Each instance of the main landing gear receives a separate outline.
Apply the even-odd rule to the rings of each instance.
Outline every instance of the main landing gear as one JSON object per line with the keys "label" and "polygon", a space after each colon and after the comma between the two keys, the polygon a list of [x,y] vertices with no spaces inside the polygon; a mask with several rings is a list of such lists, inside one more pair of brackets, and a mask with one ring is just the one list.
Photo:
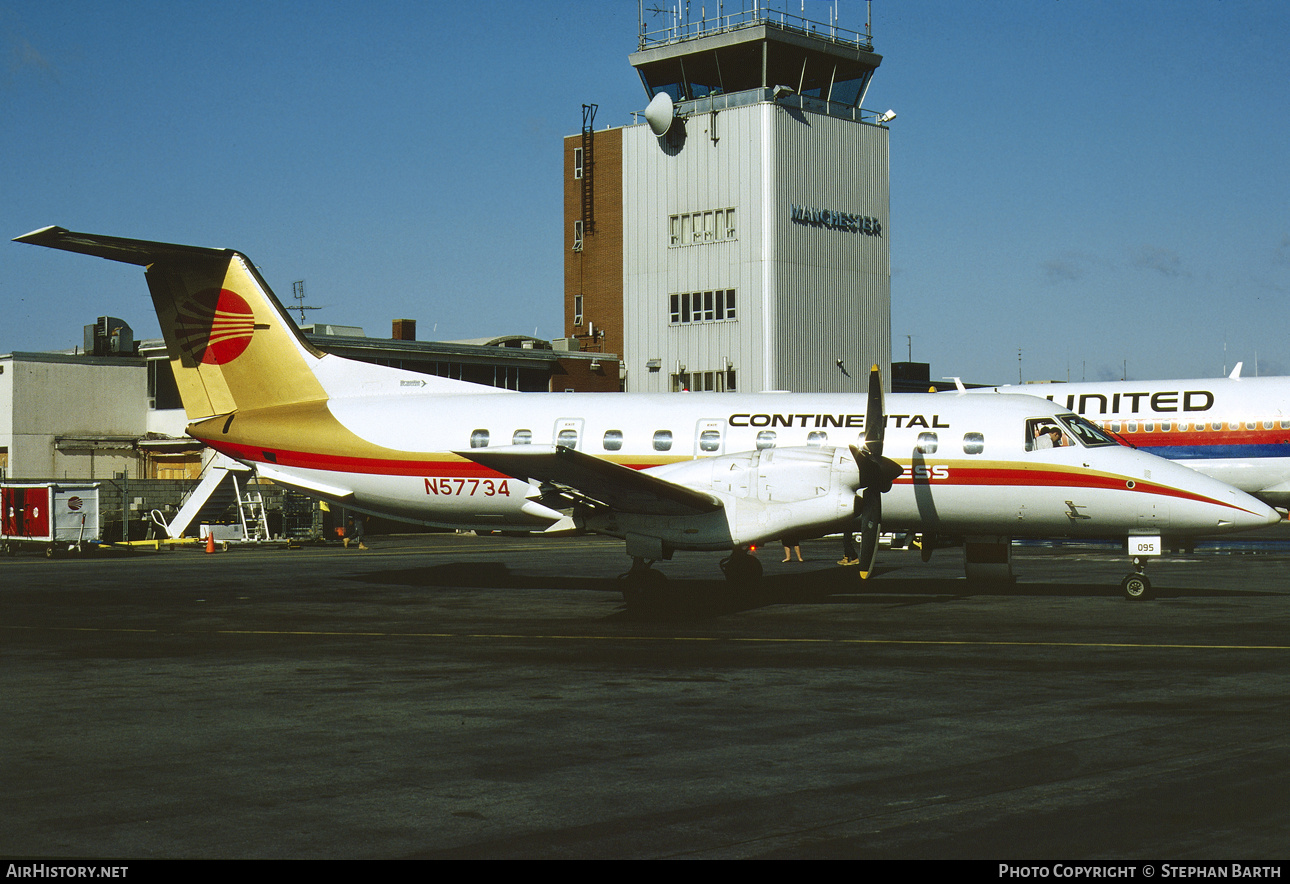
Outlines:
{"label": "main landing gear", "polygon": [[638,615],[647,612],[651,604],[655,602],[663,595],[667,585],[666,575],[652,567],[654,560],[633,555],[630,569],[618,577],[624,602],[630,615]]}
{"label": "main landing gear", "polygon": [[745,549],[736,547],[728,558],[722,559],[719,566],[730,584],[755,583],[761,579],[763,572],[763,567],[759,560]]}
{"label": "main landing gear", "polygon": [[760,582],[763,572],[761,561],[747,549],[737,548],[719,563],[725,578],[725,588],[713,592],[710,587],[697,596],[679,587],[669,592],[669,581],[666,575],[653,567],[655,560],[633,555],[631,568],[619,577],[619,584],[629,613],[638,614],[657,613],[679,607],[684,610],[696,610],[723,609]]}
{"label": "main landing gear", "polygon": [[632,557],[632,565],[626,573],[620,575],[619,579],[624,582],[624,592],[629,588],[639,591],[643,591],[664,586],[667,582],[667,578],[664,573],[653,568],[654,560],[641,557]]}
{"label": "main landing gear", "polygon": [[1146,600],[1152,597],[1151,583],[1145,573],[1145,562],[1142,557],[1136,556],[1132,559],[1134,572],[1125,577],[1121,583],[1121,589],[1127,600]]}

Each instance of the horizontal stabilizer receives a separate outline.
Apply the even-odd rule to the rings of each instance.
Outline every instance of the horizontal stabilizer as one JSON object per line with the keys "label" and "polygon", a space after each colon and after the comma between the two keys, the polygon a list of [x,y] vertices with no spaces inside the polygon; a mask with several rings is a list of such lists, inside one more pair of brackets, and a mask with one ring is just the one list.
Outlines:
{"label": "horizontal stabilizer", "polygon": [[96,256],[102,258],[146,267],[164,259],[209,257],[213,258],[228,258],[232,250],[226,250],[129,239],[96,234],[76,233],[57,226],[50,226],[15,238],[14,241]]}
{"label": "horizontal stabilizer", "polygon": [[277,469],[267,464],[257,464],[256,473],[262,478],[287,487],[299,490],[307,494],[343,503],[352,499],[355,495],[352,490],[306,478],[295,473]]}
{"label": "horizontal stabilizer", "polygon": [[550,484],[571,490],[620,512],[647,515],[684,516],[717,511],[722,508],[721,502],[713,496],[628,467],[562,446],[519,445],[488,449],[470,449],[454,453],[502,473],[525,481]]}

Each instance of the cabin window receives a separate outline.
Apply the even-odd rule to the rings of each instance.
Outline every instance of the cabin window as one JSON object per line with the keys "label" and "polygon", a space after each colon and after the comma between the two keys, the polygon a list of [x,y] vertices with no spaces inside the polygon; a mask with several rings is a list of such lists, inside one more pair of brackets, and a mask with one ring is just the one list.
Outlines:
{"label": "cabin window", "polygon": [[720,450],[721,440],[720,432],[716,430],[705,430],[700,433],[699,440],[699,446],[701,451],[708,452],[714,452]]}
{"label": "cabin window", "polygon": [[671,430],[659,430],[654,433],[653,440],[653,448],[657,451],[669,451],[672,446],[673,437]]}
{"label": "cabin window", "polygon": [[938,447],[938,435],[933,432],[919,433],[916,449],[919,453],[926,454],[935,454]]}
{"label": "cabin window", "polygon": [[470,443],[470,448],[483,448],[488,446],[489,442],[489,431],[486,429],[477,429],[471,432]]}
{"label": "cabin window", "polygon": [[1290,419],[1281,419],[1279,422],[1279,429],[1290,429]]}
{"label": "cabin window", "polygon": [[774,448],[776,444],[776,432],[771,430],[763,430],[758,433],[756,439],[756,449],[761,450]]}
{"label": "cabin window", "polygon": [[1161,431],[1166,433],[1171,431],[1173,427],[1172,422],[1168,421],[1162,421],[1160,427]]}
{"label": "cabin window", "polygon": [[1111,424],[1111,432],[1118,434],[1121,432],[1122,428],[1120,421],[1112,421]]}
{"label": "cabin window", "polygon": [[1267,430],[1269,429],[1273,429],[1274,425],[1274,422],[1270,420],[1264,420],[1263,423],[1263,429]]}
{"label": "cabin window", "polygon": [[559,431],[557,435],[557,444],[568,448],[576,448],[578,441],[578,433],[576,429],[567,428]]}
{"label": "cabin window", "polygon": [[824,431],[812,431],[807,438],[807,447],[821,447],[828,441],[828,434]]}
{"label": "cabin window", "polygon": [[1151,433],[1155,431],[1155,427],[1154,422],[1144,422],[1144,432]]}
{"label": "cabin window", "polygon": [[616,451],[621,450],[623,443],[623,434],[621,430],[614,430],[612,429],[605,432],[603,437],[602,444],[605,451]]}
{"label": "cabin window", "polygon": [[525,445],[532,444],[532,431],[528,429],[518,429],[513,433],[512,442],[513,445]]}
{"label": "cabin window", "polygon": [[984,448],[984,434],[977,432],[969,432],[964,434],[963,441],[963,450],[965,454],[981,454]]}

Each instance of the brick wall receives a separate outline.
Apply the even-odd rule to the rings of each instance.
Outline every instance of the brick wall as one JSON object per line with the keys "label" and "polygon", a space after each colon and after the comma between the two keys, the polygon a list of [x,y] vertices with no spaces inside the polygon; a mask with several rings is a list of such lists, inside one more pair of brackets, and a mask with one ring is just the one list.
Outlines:
{"label": "brick wall", "polygon": [[[581,135],[567,136],[564,143],[564,171],[565,336],[579,338],[583,349],[618,354],[623,352],[623,303],[622,132],[620,128],[595,131],[591,173],[593,177],[593,229],[585,233],[581,252],[573,251],[575,221],[582,217],[582,180],[574,177],[575,153],[583,144]],[[580,293],[584,298],[582,324],[574,325],[574,297]],[[589,323],[605,334],[594,342],[587,336]],[[613,389],[618,389],[616,376]]]}

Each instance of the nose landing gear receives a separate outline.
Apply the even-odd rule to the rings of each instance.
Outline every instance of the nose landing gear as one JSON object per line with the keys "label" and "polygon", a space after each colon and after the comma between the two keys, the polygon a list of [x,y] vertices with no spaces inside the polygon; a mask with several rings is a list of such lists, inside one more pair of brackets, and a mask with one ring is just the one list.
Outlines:
{"label": "nose landing gear", "polygon": [[1133,600],[1146,600],[1152,597],[1151,583],[1145,573],[1145,563],[1142,557],[1134,556],[1133,561],[1134,572],[1125,577],[1121,583],[1121,589],[1126,599]]}

